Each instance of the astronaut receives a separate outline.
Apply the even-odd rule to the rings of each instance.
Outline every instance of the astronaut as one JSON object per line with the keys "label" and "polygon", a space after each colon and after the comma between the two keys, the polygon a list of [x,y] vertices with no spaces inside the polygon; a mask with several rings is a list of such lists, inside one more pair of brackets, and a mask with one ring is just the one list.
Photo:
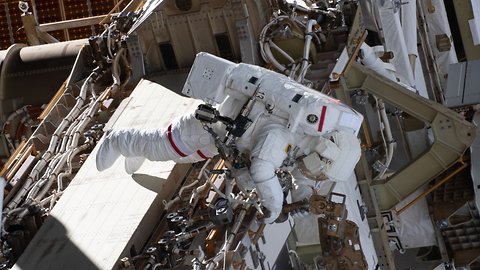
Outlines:
{"label": "astronaut", "polygon": [[263,222],[272,223],[282,211],[283,193],[275,171],[282,166],[288,166],[295,181],[295,186],[292,192],[292,200],[297,201],[308,197],[314,192],[315,182],[327,179],[335,181],[345,181],[351,175],[360,155],[360,148],[357,136],[363,117],[352,109],[336,100],[297,83],[285,76],[260,67],[241,63],[237,64],[206,53],[199,53],[196,58],[182,92],[189,97],[203,100],[206,104],[199,106],[196,112],[184,115],[164,129],[147,130],[127,129],[108,131],[96,155],[96,166],[101,171],[111,166],[120,155],[126,157],[125,164],[127,172],[132,173],[141,165],[142,160],[161,161],[173,160],[178,163],[188,163],[200,161],[213,157],[221,152],[225,155],[223,146],[233,146],[239,152],[249,156],[250,162],[248,171],[258,194],[262,205],[270,212]]}

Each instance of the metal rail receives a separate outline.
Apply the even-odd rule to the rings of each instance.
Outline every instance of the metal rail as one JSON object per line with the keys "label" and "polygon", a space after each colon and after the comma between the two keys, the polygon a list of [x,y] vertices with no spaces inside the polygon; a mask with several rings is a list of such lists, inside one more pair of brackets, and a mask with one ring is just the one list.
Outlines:
{"label": "metal rail", "polygon": [[379,210],[384,211],[394,208],[396,204],[400,202],[417,189],[455,164],[472,143],[476,134],[476,127],[471,123],[466,121],[457,113],[442,105],[424,98],[408,90],[399,84],[386,79],[358,63],[353,63],[340,82],[345,91],[360,89],[364,90],[395,106],[404,112],[424,122],[431,127],[434,137],[434,141],[429,149],[406,167],[386,180],[372,182],[372,190],[375,194]]}

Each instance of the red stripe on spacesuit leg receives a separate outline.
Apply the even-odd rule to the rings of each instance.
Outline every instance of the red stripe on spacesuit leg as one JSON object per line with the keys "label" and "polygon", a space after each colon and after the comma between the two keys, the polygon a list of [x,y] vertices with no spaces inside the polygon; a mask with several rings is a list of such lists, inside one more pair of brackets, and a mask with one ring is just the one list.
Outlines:
{"label": "red stripe on spacesuit leg", "polygon": [[180,150],[175,144],[172,136],[171,129],[171,125],[169,125],[167,129],[167,136],[170,143],[173,148],[177,154],[181,156],[182,157],[186,157],[187,155],[180,151]]}
{"label": "red stripe on spacesuit leg", "polygon": [[327,107],[328,106],[324,106],[323,105],[321,114],[318,128],[318,132],[322,132],[325,118]]}
{"label": "red stripe on spacesuit leg", "polygon": [[198,149],[196,153],[202,158],[206,160],[209,159],[206,155],[199,150]]}

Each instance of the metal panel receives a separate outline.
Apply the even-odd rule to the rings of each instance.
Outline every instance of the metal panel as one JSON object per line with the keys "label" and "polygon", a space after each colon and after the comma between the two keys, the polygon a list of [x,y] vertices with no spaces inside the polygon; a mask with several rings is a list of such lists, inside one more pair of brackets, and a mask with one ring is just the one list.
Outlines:
{"label": "metal panel", "polygon": [[[263,10],[257,10],[263,3],[245,3],[249,1],[220,1],[210,1],[203,3],[199,1],[193,1],[191,9],[187,11],[181,11],[171,2],[160,3],[151,14],[147,13],[142,17],[146,17],[145,22],[140,20],[136,23],[138,27],[134,27],[132,31],[137,32],[140,38],[140,43],[144,48],[144,54],[147,74],[173,70],[187,68],[193,63],[196,53],[203,51],[209,52],[236,61],[240,61],[240,57],[245,54],[247,63],[258,63],[256,36],[258,36],[258,21],[264,18]],[[164,65],[165,60],[159,47],[164,43],[172,46],[175,59],[178,66],[172,67]],[[202,3],[201,10],[198,3]],[[239,31],[241,36],[239,40]]]}
{"label": "metal panel", "polygon": [[469,20],[475,17],[474,16],[471,1],[459,0],[453,0],[454,7],[454,11],[457,18],[458,26],[461,37],[462,44],[464,49],[465,55],[466,60],[471,60],[480,59],[480,46],[475,46],[470,29]]}
{"label": "metal panel", "polygon": [[132,75],[131,82],[132,86],[137,84],[136,83],[145,75],[145,68],[143,55],[140,48],[138,36],[136,35],[129,35],[126,41],[132,69]]}
{"label": "metal panel", "polygon": [[444,91],[445,101],[445,105],[452,107],[458,106],[462,105],[463,101],[463,95],[465,83],[465,79],[467,67],[467,62],[461,62],[463,63],[452,64],[449,66],[447,86],[445,93]]}
{"label": "metal panel", "polygon": [[465,105],[470,104],[476,104],[480,103],[480,78],[479,74],[480,66],[480,60],[475,61],[471,61],[467,62],[466,78],[465,82],[464,97],[463,102]]}
{"label": "metal panel", "polygon": [[[475,200],[477,208],[478,209],[480,209],[480,136],[477,136],[470,149],[471,153],[471,175],[473,183],[473,188],[475,192]],[[477,130],[479,129],[480,123],[480,112],[477,111],[473,119],[473,123],[477,125]]]}
{"label": "metal panel", "polygon": [[[109,170],[98,172],[95,167],[96,148],[80,170],[42,227],[13,268],[14,270],[24,269],[118,269],[118,259],[129,254],[132,248],[138,252],[143,246],[155,224],[162,200],[169,200],[182,179],[188,170],[188,165],[176,165],[172,162],[145,162],[137,174],[129,175],[124,171],[124,158],[119,158]],[[107,124],[114,129],[129,127],[148,128],[165,128],[175,117],[192,110],[198,105],[198,101],[182,97],[157,84],[143,79],[139,84],[130,97],[123,102]]]}
{"label": "metal panel", "polygon": [[[466,220],[464,215],[460,216],[461,221],[459,224],[450,226],[442,230],[442,234],[453,255],[453,260],[457,269],[461,267],[467,267],[480,258],[480,218],[477,210],[473,207],[469,206],[466,210],[470,219]],[[473,267],[470,269],[479,269]]]}
{"label": "metal panel", "polygon": [[236,24],[237,33],[240,45],[240,50],[241,54],[242,62],[257,65],[262,65],[258,55],[259,47],[258,41],[254,37],[254,33],[250,21],[246,18],[237,21]]}
{"label": "metal panel", "polygon": [[469,61],[450,65],[449,70],[449,77],[445,94],[446,105],[451,107],[476,104],[480,103],[480,90],[477,85],[480,85],[480,78],[478,75],[478,70],[480,70],[480,59],[475,61]]}

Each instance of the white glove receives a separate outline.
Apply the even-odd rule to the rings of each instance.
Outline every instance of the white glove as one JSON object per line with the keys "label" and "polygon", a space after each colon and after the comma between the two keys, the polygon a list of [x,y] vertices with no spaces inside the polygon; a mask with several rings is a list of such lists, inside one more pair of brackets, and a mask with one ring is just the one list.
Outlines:
{"label": "white glove", "polygon": [[125,170],[128,174],[132,174],[136,172],[141,166],[146,159],[143,157],[126,157],[125,160]]}
{"label": "white glove", "polygon": [[281,213],[283,204],[283,194],[281,186],[276,176],[264,182],[256,183],[257,190],[260,197],[260,201],[263,207],[264,207],[268,210],[270,215],[264,218],[263,223],[273,223]]}
{"label": "white glove", "polygon": [[97,170],[102,171],[112,166],[113,164],[120,155],[120,152],[114,147],[112,147],[110,140],[110,135],[112,131],[110,130],[105,133],[104,138],[101,142],[100,145],[98,152],[97,150],[96,159],[96,164]]}
{"label": "white glove", "polygon": [[310,179],[309,179],[302,175],[298,168],[296,168],[291,172],[293,179],[293,187],[291,191],[292,201],[292,202],[296,202],[301,201],[305,199],[309,199],[311,196],[313,194],[316,182]]}
{"label": "white glove", "polygon": [[[303,176],[299,170],[296,167],[291,173],[293,177],[293,186],[291,190],[291,194],[292,202],[298,202],[307,199],[308,201],[314,192],[316,182]],[[304,218],[310,215],[309,209],[299,209],[289,213],[293,218],[298,219]]]}

